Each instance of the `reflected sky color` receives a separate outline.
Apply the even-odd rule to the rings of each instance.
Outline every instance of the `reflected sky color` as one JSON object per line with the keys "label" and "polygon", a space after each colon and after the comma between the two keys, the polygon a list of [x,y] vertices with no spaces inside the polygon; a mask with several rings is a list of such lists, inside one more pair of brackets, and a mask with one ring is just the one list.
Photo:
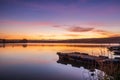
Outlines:
{"label": "reflected sky color", "polygon": [[111,37],[120,36],[120,10],[120,0],[0,0],[0,38],[13,39],[11,38],[17,39],[21,39],[25,38],[30,39],[69,39],[88,38],[92,38]]}
{"label": "reflected sky color", "polygon": [[[57,54],[55,53],[60,52],[81,52],[88,53],[91,55],[96,55],[96,56],[100,55],[104,55],[108,56],[108,54],[107,50],[105,46],[101,47],[100,47],[101,45],[100,44],[95,47],[96,46],[90,47],[89,45],[83,46],[83,44],[80,46],[75,46],[75,44],[38,44],[29,44],[26,46],[22,46],[26,44],[6,44],[5,46],[1,46],[4,44],[0,44],[0,79],[3,80],[7,80],[12,79],[12,80],[16,79],[23,80],[29,79],[30,80],[56,80],[83,80],[87,79],[89,80],[91,77],[91,80],[97,80],[98,76],[98,73],[99,75],[101,71],[96,69],[96,73],[94,79],[89,75],[91,74],[90,70],[87,69],[81,66],[80,68],[74,67],[70,65],[68,65],[58,64],[57,61],[59,58]],[[103,52],[104,52],[104,54],[100,54]],[[105,73],[103,72],[101,73],[103,73],[102,75]],[[78,45],[77,43],[76,45]],[[94,43],[93,45],[95,45]]]}
{"label": "reflected sky color", "polygon": [[[14,44],[9,44],[11,45],[6,45],[6,47],[5,48],[1,47],[0,50],[1,53],[0,54],[1,63],[3,60],[3,65],[5,62],[5,64],[9,63],[7,64],[12,64],[27,63],[44,64],[51,63],[57,60],[58,59],[58,55],[57,57],[56,52],[78,52],[89,53],[91,55],[97,55],[95,56],[102,55],[106,55],[106,56],[108,55],[106,47],[92,47],[92,48],[88,46],[84,47],[80,46],[82,47],[78,46],[80,47],[70,46],[65,46],[65,43],[64,45],[62,44],[61,46],[56,44],[56,45],[51,46],[46,44],[44,44],[44,46],[40,44],[38,44],[30,45],[29,43],[28,47],[23,47],[23,46],[19,44],[20,45]],[[104,52],[104,54],[101,53]]]}

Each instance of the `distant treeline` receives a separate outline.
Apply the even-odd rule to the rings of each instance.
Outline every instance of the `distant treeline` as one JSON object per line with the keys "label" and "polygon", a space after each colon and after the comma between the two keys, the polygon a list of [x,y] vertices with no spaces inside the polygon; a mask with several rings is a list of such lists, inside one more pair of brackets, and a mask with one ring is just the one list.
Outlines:
{"label": "distant treeline", "polygon": [[29,41],[26,39],[21,39],[23,40],[15,39],[10,40],[6,39],[0,39],[0,43],[27,43]]}
{"label": "distant treeline", "polygon": [[4,39],[0,39],[0,43],[120,43],[120,37],[111,37],[109,38],[96,38],[82,39],[76,39],[62,40],[26,40],[28,39],[17,40],[13,39],[13,40]]}

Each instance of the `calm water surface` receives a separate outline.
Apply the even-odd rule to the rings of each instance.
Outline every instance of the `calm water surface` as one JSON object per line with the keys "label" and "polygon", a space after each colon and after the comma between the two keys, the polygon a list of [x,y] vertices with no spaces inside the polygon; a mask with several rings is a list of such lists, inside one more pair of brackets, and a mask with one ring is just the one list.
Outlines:
{"label": "calm water surface", "polygon": [[[75,52],[75,51],[79,52],[83,52],[88,53],[91,55],[97,55],[95,56],[101,55],[105,55],[110,57],[114,57],[113,55],[109,55],[107,49],[105,47],[109,45],[100,45],[98,46],[90,44],[89,45],[83,44],[77,45],[79,44],[26,44],[0,44],[0,80],[98,80],[96,79],[100,76],[104,76],[104,72],[97,69],[95,71],[96,74],[93,76],[91,76],[91,73],[89,69],[84,68],[84,66],[79,67],[81,68],[74,67],[69,64],[70,65],[64,65],[56,62],[59,60],[58,55],[55,54],[58,52]],[[99,75],[99,73],[103,73],[102,75]]]}

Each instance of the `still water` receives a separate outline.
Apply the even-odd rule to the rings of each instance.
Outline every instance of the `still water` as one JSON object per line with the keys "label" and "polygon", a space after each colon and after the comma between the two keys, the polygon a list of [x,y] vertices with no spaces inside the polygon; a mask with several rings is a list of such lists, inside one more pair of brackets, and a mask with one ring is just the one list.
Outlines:
{"label": "still water", "polygon": [[[83,66],[80,67],[80,68],[69,65],[71,64],[66,65],[58,63],[57,62],[59,59],[58,55],[55,53],[60,52],[81,52],[88,53],[91,55],[100,56],[98,55],[103,55],[111,57],[111,58],[115,56],[112,55],[107,53],[109,53],[106,47],[110,45],[104,44],[54,44],[50,43],[48,44],[42,43],[40,44],[0,44],[0,80],[96,80],[100,77],[104,76],[105,72],[102,71],[98,69],[95,69],[94,73],[97,73],[93,76],[91,76],[91,73],[89,69],[87,69]],[[100,74],[101,73],[103,74]]]}

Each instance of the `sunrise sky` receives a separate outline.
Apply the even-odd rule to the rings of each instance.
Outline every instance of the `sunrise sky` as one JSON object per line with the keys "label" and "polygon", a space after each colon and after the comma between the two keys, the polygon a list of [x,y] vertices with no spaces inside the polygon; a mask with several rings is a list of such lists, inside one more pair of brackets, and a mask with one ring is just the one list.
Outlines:
{"label": "sunrise sky", "polygon": [[94,38],[111,37],[115,37],[120,36],[120,0],[0,0],[0,38],[11,39],[24,39],[22,38],[31,39],[73,39],[90,38]]}

